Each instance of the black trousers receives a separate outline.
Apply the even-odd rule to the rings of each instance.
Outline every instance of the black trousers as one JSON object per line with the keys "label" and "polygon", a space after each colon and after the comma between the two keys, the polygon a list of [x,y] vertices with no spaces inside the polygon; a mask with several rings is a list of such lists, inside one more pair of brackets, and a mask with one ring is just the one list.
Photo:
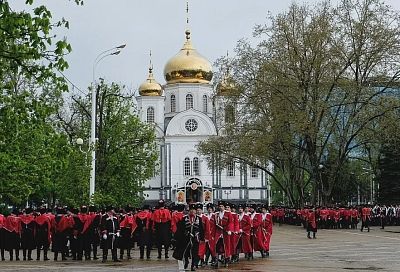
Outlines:
{"label": "black trousers", "polygon": [[367,228],[369,232],[370,227],[369,229],[370,221],[368,218],[364,221],[362,221],[361,231],[363,231],[364,228]]}
{"label": "black trousers", "polygon": [[189,262],[189,257],[191,260],[191,265],[192,269],[194,267],[198,264],[199,260],[198,251],[199,247],[199,243],[196,241],[195,241],[191,243],[193,244],[189,244],[187,249],[186,250],[184,255],[185,263],[185,267],[187,266]]}

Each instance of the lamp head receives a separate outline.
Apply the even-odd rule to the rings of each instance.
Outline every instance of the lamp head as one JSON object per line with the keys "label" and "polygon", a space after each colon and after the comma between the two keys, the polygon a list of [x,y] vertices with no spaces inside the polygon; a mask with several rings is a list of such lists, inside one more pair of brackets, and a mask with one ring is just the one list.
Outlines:
{"label": "lamp head", "polygon": [[83,139],[81,138],[77,138],[76,140],[76,144],[81,145],[83,144]]}

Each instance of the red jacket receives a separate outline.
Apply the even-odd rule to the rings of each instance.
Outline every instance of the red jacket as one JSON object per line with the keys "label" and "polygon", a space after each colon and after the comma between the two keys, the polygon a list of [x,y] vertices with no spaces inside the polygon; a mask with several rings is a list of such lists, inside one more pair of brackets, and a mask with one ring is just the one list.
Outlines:
{"label": "red jacket", "polygon": [[225,257],[228,258],[232,255],[231,242],[231,237],[232,233],[234,230],[234,225],[232,217],[232,215],[230,212],[224,211],[221,219],[220,215],[221,211],[214,214],[216,228],[215,226],[215,239],[216,243],[221,237],[223,240]]}
{"label": "red jacket", "polygon": [[175,211],[172,213],[171,220],[171,230],[174,234],[175,233],[177,229],[177,225],[183,218],[184,214],[183,212]]}

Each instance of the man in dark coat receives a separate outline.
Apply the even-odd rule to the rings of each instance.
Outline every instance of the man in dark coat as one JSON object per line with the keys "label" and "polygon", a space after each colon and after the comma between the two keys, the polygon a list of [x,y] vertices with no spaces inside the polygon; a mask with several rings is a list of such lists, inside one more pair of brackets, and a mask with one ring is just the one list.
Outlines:
{"label": "man in dark coat", "polygon": [[[100,242],[100,236],[99,231],[101,219],[101,215],[97,212],[97,210],[95,206],[89,206],[89,215],[92,219],[92,221],[88,228],[87,233],[88,244],[89,252],[89,258],[92,251],[93,253],[93,260],[97,260],[98,259],[97,254],[97,248]],[[83,231],[85,234],[85,229]]]}
{"label": "man in dark coat", "polygon": [[102,262],[106,262],[108,254],[108,250],[110,249],[112,254],[112,258],[114,262],[120,262],[117,257],[117,249],[116,242],[117,238],[120,234],[119,222],[118,218],[114,216],[115,212],[113,207],[109,206],[106,210],[107,213],[102,218],[100,226],[101,234],[101,247],[103,250],[103,257]]}
{"label": "man in dark coat", "polygon": [[13,210],[9,216],[7,216],[4,227],[6,231],[5,234],[5,249],[9,251],[10,257],[10,261],[14,260],[13,259],[13,254],[15,250],[15,260],[19,261],[20,238],[21,230],[20,218],[18,217],[19,213],[19,211],[17,210]]}
{"label": "man in dark coat", "polygon": [[47,209],[43,207],[38,209],[38,215],[35,219],[36,225],[35,229],[36,228],[35,238],[37,253],[37,258],[36,260],[40,261],[41,249],[43,249],[43,260],[46,261],[50,259],[47,256],[50,243],[50,239],[51,225],[50,219],[46,213],[47,213]]}
{"label": "man in dark coat", "polygon": [[138,243],[138,245],[140,249],[140,259],[144,259],[144,250],[146,246],[146,258],[150,260],[150,256],[152,245],[152,227],[153,229],[152,223],[153,225],[152,218],[152,214],[150,211],[150,206],[148,205],[144,205],[141,211],[138,212],[135,217],[136,224],[137,226],[135,232],[135,236]]}
{"label": "man in dark coat", "polygon": [[52,250],[54,253],[54,261],[58,261],[58,256],[61,252],[61,257],[63,261],[66,260],[67,248],[67,237],[74,224],[72,217],[67,216],[64,208],[58,207],[56,210],[56,216],[54,222],[52,240]]}
{"label": "man in dark coat", "polygon": [[204,229],[201,217],[196,214],[196,204],[189,204],[189,214],[185,215],[179,223],[178,221],[177,230],[175,234],[176,242],[176,247],[173,256],[175,259],[182,260],[184,259],[184,268],[187,269],[189,262],[189,257],[191,260],[191,271],[195,271],[195,267],[197,266],[199,259],[198,253],[199,247],[199,242],[204,240]]}
{"label": "man in dark coat", "polygon": [[29,261],[33,260],[32,257],[32,251],[35,247],[34,239],[35,225],[35,219],[33,215],[33,211],[32,208],[27,208],[23,211],[25,212],[20,216],[21,220],[21,247],[23,250],[23,261],[27,260]]}
{"label": "man in dark coat", "polygon": [[121,214],[119,220],[120,218],[120,236],[118,239],[118,246],[120,249],[120,260],[122,260],[124,255],[125,249],[127,253],[127,258],[128,260],[132,258],[131,255],[131,250],[133,246],[133,240],[132,233],[136,227],[136,223],[134,219],[133,210],[133,206],[132,208],[129,204]]}
{"label": "man in dark coat", "polygon": [[171,214],[169,210],[165,208],[164,200],[159,200],[158,205],[158,209],[155,210],[152,216],[152,220],[154,224],[154,229],[156,237],[156,241],[158,250],[158,259],[161,259],[162,252],[162,248],[164,245],[165,253],[165,258],[167,259],[169,258],[168,254],[168,250],[170,245],[171,239]]}
{"label": "man in dark coat", "polygon": [[72,255],[72,259],[75,260],[82,260],[83,256],[83,248],[81,232],[82,232],[83,228],[86,218],[85,216],[80,214],[78,209],[77,208],[73,208],[72,210],[71,208],[71,216],[73,220],[73,224],[72,233],[70,239],[70,247]]}

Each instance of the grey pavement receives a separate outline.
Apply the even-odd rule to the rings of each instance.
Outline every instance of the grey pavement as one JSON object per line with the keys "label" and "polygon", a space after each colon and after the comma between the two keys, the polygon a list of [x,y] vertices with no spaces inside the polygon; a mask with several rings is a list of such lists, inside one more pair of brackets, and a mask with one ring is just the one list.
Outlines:
{"label": "grey pavement", "polygon": [[[274,271],[289,272],[310,271],[314,272],[353,271],[400,271],[400,227],[387,227],[384,231],[374,226],[369,233],[356,230],[318,230],[317,239],[313,240],[307,239],[305,231],[301,227],[289,226],[274,226],[270,252],[271,256],[267,259],[261,259],[257,253],[254,260],[248,261],[241,259],[240,263],[232,265],[227,268],[221,268],[217,271]],[[46,271],[69,272],[76,271],[80,272],[127,271],[147,271],[151,272],[172,271],[179,271],[179,266],[177,261],[171,258],[167,260],[155,260],[156,251],[153,251],[153,260],[137,260],[138,253],[135,249],[133,260],[116,263],[109,261],[105,264],[100,261],[87,261],[77,262],[73,261],[59,262],[50,261],[46,262],[40,261],[21,262],[12,261],[0,262],[0,271],[15,271],[38,272]],[[208,271],[213,269],[206,267],[197,271]]]}

